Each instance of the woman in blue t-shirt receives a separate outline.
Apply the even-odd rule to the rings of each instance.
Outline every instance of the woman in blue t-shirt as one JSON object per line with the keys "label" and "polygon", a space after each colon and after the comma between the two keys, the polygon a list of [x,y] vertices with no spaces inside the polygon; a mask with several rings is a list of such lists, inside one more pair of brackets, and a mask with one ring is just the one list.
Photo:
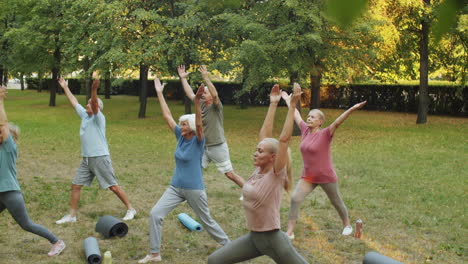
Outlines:
{"label": "woman in blue t-shirt", "polygon": [[52,245],[52,247],[48,254],[50,256],[54,256],[60,254],[65,247],[65,243],[59,239],[43,226],[33,223],[30,219],[27,212],[24,201],[16,175],[17,146],[15,141],[17,140],[19,133],[19,128],[8,122],[4,106],[4,99],[6,96],[6,87],[0,85],[0,213],[6,209],[7,209],[16,222],[26,231],[36,234],[49,240]]}
{"label": "woman in blue t-shirt", "polygon": [[200,103],[201,97],[204,91],[204,86],[200,85],[196,94],[194,102],[196,114],[184,115],[179,118],[179,125],[175,122],[164,98],[163,93],[164,86],[157,77],[154,82],[159,102],[162,110],[163,116],[170,128],[174,133],[177,140],[177,144],[174,156],[175,156],[176,166],[170,185],[156,204],[152,209],[149,221],[150,235],[150,253],[137,263],[145,263],[161,261],[160,248],[161,244],[162,222],[166,215],[182,202],[187,201],[189,205],[200,219],[203,226],[207,231],[219,244],[224,245],[228,243],[229,239],[222,229],[210,215],[207,198],[203,181],[201,163],[204,149],[205,139],[203,134]]}

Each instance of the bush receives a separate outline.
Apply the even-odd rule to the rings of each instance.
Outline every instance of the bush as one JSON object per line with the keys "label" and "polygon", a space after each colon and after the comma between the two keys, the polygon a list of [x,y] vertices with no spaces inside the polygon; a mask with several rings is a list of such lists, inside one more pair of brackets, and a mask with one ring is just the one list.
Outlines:
{"label": "bush", "polygon": [[[417,112],[419,91],[418,85],[380,85],[374,84],[360,85],[330,85],[321,87],[321,107],[328,108],[348,108],[356,103],[367,100],[366,109],[384,111]],[[464,86],[434,85],[429,87],[430,104],[429,109],[429,114],[442,114],[468,116],[468,88]],[[256,89],[248,92],[242,91],[242,84],[233,82],[213,82],[217,89],[220,100],[226,105],[237,104],[242,108],[248,105],[268,105],[270,88],[275,84],[271,82],[265,82]],[[140,92],[139,80],[132,79],[130,80],[117,80],[113,81],[111,93],[139,96]],[[164,79],[160,81],[167,83],[165,87],[165,94],[168,99],[175,100],[184,100],[184,92],[179,79]],[[27,81],[28,89],[38,89],[47,90],[51,83],[52,79],[35,79],[29,78]],[[84,81],[80,79],[69,79],[69,87],[74,94],[83,94]],[[153,80],[148,80],[148,97],[156,97]],[[302,107],[309,107],[310,94],[306,88],[303,96]],[[282,85],[281,89],[290,91],[291,87]],[[100,93],[105,92],[102,86]],[[196,84],[191,86],[196,90]]]}

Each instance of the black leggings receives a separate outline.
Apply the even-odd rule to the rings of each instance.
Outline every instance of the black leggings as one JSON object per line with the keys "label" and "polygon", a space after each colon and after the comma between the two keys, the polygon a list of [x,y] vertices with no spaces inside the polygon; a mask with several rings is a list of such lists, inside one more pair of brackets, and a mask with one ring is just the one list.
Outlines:
{"label": "black leggings", "polygon": [[25,205],[23,197],[20,191],[8,191],[6,192],[0,192],[0,214],[3,210],[7,209],[11,215],[15,220],[23,229],[27,231],[48,239],[50,243],[55,244],[59,239],[49,231],[49,230],[42,226],[34,223],[29,218]]}

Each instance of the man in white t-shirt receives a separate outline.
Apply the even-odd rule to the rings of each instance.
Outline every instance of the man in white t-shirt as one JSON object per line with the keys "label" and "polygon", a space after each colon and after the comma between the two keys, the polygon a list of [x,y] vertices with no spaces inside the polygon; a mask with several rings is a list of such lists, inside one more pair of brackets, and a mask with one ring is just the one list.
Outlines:
{"label": "man in white t-shirt", "polygon": [[81,189],[83,185],[90,186],[95,176],[101,188],[106,189],[108,188],[117,195],[127,208],[127,213],[122,220],[132,220],[137,211],[131,205],[127,195],[122,188],[118,185],[114,174],[105,132],[106,124],[105,117],[101,111],[103,107],[103,103],[97,96],[97,90],[99,86],[99,80],[94,80],[92,85],[91,96],[85,108],[79,104],[77,100],[68,87],[68,82],[61,78],[57,81],[63,89],[68,99],[80,118],[81,118],[80,133],[82,160],[80,165],[76,172],[75,178],[72,182],[72,187],[70,201],[70,212],[55,223],[60,224],[71,222],[76,222],[76,215],[80,198]]}

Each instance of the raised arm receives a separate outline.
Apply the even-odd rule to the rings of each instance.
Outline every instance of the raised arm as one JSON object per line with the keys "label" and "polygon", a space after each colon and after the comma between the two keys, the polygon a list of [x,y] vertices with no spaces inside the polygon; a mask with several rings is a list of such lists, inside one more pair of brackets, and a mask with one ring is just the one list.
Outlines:
{"label": "raised arm", "polygon": [[8,121],[6,113],[4,106],[4,100],[6,97],[7,91],[5,86],[1,86],[0,84],[0,127],[1,139],[0,143],[4,141],[8,138],[9,132]]}
{"label": "raised arm", "polygon": [[[294,112],[294,119],[298,127],[299,126],[300,128],[300,124],[303,120],[300,113],[297,109]],[[281,95],[283,99],[287,105],[289,107],[290,107],[290,103],[291,97],[292,94],[288,95],[287,92],[283,91],[282,90]]]}
{"label": "raised arm", "polygon": [[354,113],[354,111],[362,108],[367,102],[368,101],[363,101],[363,102],[356,104],[352,107],[347,110],[343,113],[329,126],[331,136],[332,135],[334,135],[334,133],[339,126],[350,116],[353,111]]}
{"label": "raised arm", "polygon": [[294,112],[296,109],[296,105],[300,98],[302,92],[300,87],[298,83],[294,83],[293,91],[292,96],[290,101],[290,105],[282,131],[279,138],[279,144],[275,161],[274,168],[274,172],[278,172],[286,166],[288,158],[288,147],[292,134],[294,119]]}
{"label": "raised arm", "polygon": [[200,66],[199,70],[204,81],[207,85],[213,100],[213,104],[217,106],[219,103],[219,99],[217,91],[215,87],[209,78],[207,69],[205,65],[201,65],[203,66]]}
{"label": "raised arm", "polygon": [[174,131],[177,124],[174,120],[171,113],[169,108],[165,100],[163,93],[164,85],[161,84],[160,80],[156,77],[154,81],[154,84],[157,95],[161,108],[163,116],[171,130]]}
{"label": "raised arm", "polygon": [[68,80],[64,80],[63,78],[59,78],[58,81],[58,82],[64,91],[64,92],[68,99],[72,107],[75,109],[76,105],[78,104],[78,102],[76,98],[71,92],[68,86]]}
{"label": "raised arm", "polygon": [[281,98],[281,92],[278,84],[275,84],[272,88],[270,94],[270,103],[267,114],[261,129],[259,133],[259,141],[260,141],[267,137],[272,137],[272,133],[273,129],[274,119],[277,107],[278,104]]}
{"label": "raised arm", "polygon": [[200,100],[204,92],[204,87],[202,83],[199,87],[195,96],[195,101],[194,99],[195,107],[195,116],[196,132],[197,138],[199,142],[202,141],[204,136],[203,131],[202,120],[201,113],[201,109]]}
{"label": "raised arm", "polygon": [[99,106],[97,92],[100,82],[99,78],[95,80],[93,80],[91,91],[91,100],[90,102],[93,113],[95,115],[97,114],[99,110]]}
{"label": "raised arm", "polygon": [[188,82],[187,78],[190,73],[186,72],[185,69],[185,65],[181,65],[177,68],[184,91],[187,97],[192,101],[194,100],[195,95],[193,91]]}

